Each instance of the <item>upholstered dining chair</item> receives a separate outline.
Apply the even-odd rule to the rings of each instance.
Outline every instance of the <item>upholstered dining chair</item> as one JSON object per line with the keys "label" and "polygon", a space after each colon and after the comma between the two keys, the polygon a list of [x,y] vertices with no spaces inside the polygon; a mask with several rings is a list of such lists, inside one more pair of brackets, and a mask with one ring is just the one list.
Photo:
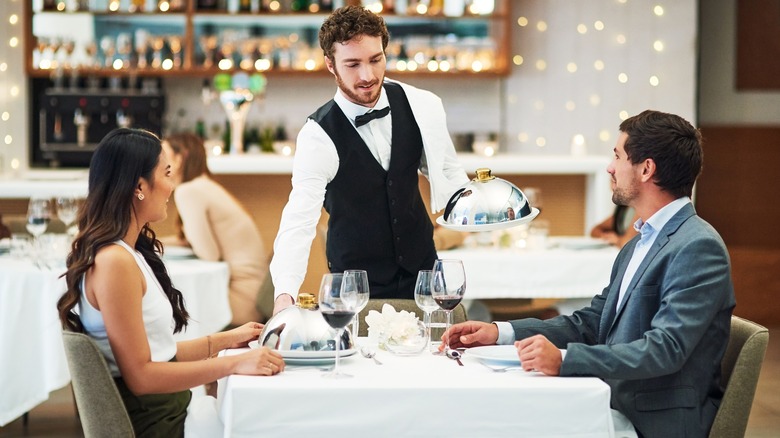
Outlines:
{"label": "upholstered dining chair", "polygon": [[[422,321],[425,312],[420,310],[413,299],[370,299],[365,308],[360,312],[359,316],[360,320],[358,336],[368,336],[368,327],[365,322],[365,318],[370,310],[381,312],[384,304],[386,303],[392,306],[397,311],[405,310],[414,314]],[[467,317],[466,308],[460,303],[456,308],[452,310],[452,320],[453,324],[466,321]]]}
{"label": "upholstered dining chair", "polygon": [[67,361],[71,376],[73,389],[85,438],[96,437],[135,437],[131,422],[104,358],[93,340],[86,335],[68,331],[63,331],[63,337]]}
{"label": "upholstered dining chair", "polygon": [[709,434],[709,438],[729,438],[744,437],[749,416],[755,393],[762,364],[767,347],[769,335],[767,328],[737,316],[732,316],[731,323],[731,330],[727,349],[721,364],[722,372],[722,380],[725,384],[725,392],[720,406]]}

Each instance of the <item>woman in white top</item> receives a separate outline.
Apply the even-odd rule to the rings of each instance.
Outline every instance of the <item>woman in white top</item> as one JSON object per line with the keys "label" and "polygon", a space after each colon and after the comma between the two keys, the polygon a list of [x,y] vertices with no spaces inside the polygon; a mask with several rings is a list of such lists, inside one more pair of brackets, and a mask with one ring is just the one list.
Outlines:
{"label": "woman in white top", "polygon": [[213,358],[220,349],[244,346],[259,335],[262,325],[251,322],[232,330],[189,341],[176,343],[172,335],[186,327],[188,315],[180,292],[174,288],[160,257],[162,246],[147,224],[165,219],[167,212],[166,204],[173,190],[170,166],[157,137],[146,131],[120,128],[109,133],[94,152],[89,171],[89,192],[78,218],[79,231],[67,260],[67,291],[57,304],[60,318],[66,329],[85,332],[95,339],[109,363],[131,419],[137,436],[175,436],[219,433],[219,425],[211,433],[196,423],[211,420],[212,426],[219,421],[215,409],[205,411],[199,406],[197,415],[192,415],[194,403],[190,404],[190,389],[231,374],[274,375],[285,369],[280,354],[264,348],[252,350],[239,355]]}
{"label": "woman in white top", "polygon": [[[203,141],[194,134],[183,133],[169,136],[163,140],[163,148],[172,167],[172,175],[176,187],[174,195],[180,220],[178,244],[190,246],[198,258],[211,261],[224,260],[229,264],[230,273],[229,297],[232,314],[231,325],[237,326],[250,321],[261,321],[270,317],[271,309],[267,309],[264,315],[259,314],[256,304],[263,280],[268,273],[269,254],[265,251],[261,236],[252,218],[236,198],[212,178],[207,165],[207,158]],[[274,299],[270,296],[265,298],[270,303]]]}

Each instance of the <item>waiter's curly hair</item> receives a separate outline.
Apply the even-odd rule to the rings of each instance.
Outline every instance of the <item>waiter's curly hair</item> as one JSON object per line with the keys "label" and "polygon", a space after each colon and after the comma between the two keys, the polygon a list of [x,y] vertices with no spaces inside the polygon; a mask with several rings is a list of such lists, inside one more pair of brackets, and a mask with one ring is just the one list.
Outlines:
{"label": "waiter's curly hair", "polygon": [[366,35],[374,37],[381,37],[383,52],[386,48],[389,40],[389,34],[383,18],[361,6],[352,6],[338,8],[323,23],[319,32],[319,42],[325,56],[333,61],[334,43],[343,43],[357,36]]}

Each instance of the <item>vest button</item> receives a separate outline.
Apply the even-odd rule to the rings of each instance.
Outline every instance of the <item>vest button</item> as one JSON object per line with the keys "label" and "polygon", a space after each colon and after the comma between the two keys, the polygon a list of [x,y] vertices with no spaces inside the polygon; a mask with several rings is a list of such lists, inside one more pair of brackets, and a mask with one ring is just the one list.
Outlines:
{"label": "vest button", "polygon": [[392,186],[393,185],[393,181],[392,180],[388,180],[388,186]]}
{"label": "vest button", "polygon": [[401,239],[400,236],[396,236],[396,241],[399,242],[400,242]]}
{"label": "vest button", "polygon": [[398,260],[399,262],[403,262],[404,257],[402,256],[398,256]]}
{"label": "vest button", "polygon": [[395,199],[391,199],[390,203],[392,207],[393,206],[396,204],[396,200]]}
{"label": "vest button", "polygon": [[398,223],[398,219],[397,218],[393,218],[393,224],[397,224]]}

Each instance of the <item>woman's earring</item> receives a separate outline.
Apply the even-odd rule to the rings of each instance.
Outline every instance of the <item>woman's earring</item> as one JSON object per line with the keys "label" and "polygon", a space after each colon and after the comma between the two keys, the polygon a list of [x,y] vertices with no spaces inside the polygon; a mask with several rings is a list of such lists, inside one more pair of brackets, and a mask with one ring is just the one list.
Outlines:
{"label": "woman's earring", "polygon": [[144,194],[142,193],[138,193],[137,197],[139,201],[143,201],[144,199]]}

